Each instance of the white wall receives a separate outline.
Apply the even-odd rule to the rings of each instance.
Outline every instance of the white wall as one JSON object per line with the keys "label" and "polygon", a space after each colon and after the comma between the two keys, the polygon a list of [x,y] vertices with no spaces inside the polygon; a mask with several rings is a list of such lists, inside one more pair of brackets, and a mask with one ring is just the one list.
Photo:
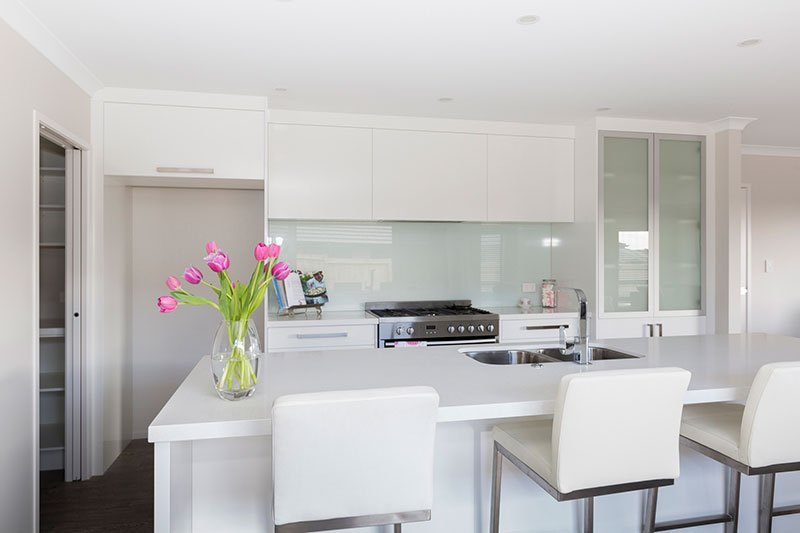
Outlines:
{"label": "white wall", "polygon": [[35,215],[34,140],[37,134],[33,120],[34,110],[42,113],[85,140],[90,137],[89,96],[35,50],[4,22],[0,20],[0,62],[3,66],[2,97],[0,101],[0,145],[2,152],[0,159],[0,223],[4,253],[14,258],[2,263],[2,277],[5,281],[0,317],[3,335],[3,355],[0,367],[0,405],[4,405],[3,424],[3,438],[0,442],[0,522],[4,531],[33,531],[35,526],[37,438],[38,429],[35,414],[38,393],[37,356],[36,292],[38,275],[35,268],[38,251],[35,247],[34,223]]}
{"label": "white wall", "polygon": [[[742,182],[751,184],[751,287],[750,291],[751,305],[750,332],[762,332],[800,337],[800,253],[798,238],[800,234],[800,157],[787,157],[744,155],[742,159]],[[772,272],[765,272],[764,263],[766,259],[772,260],[774,267]]]}
{"label": "white wall", "polygon": [[[145,437],[148,425],[201,357],[209,353],[215,331],[221,319],[219,312],[208,306],[195,307],[184,305],[171,314],[159,314],[156,304],[157,297],[169,294],[164,282],[169,274],[180,278],[187,265],[193,264],[203,272],[207,282],[218,284],[218,278],[205,266],[205,242],[213,240],[231,257],[230,277],[247,282],[255,264],[253,253],[255,245],[263,240],[263,191],[252,190],[134,188],[132,192],[132,250],[133,296],[132,300],[133,404],[133,434],[134,438]],[[190,292],[208,297],[214,294],[208,288],[184,283]],[[263,341],[263,306],[253,317]],[[211,375],[209,370],[209,393],[212,393]]]}
{"label": "white wall", "polygon": [[133,368],[132,347],[132,278],[133,274],[132,259],[132,193],[129,187],[106,184],[104,188],[104,268],[103,397],[103,472],[107,469],[131,440],[133,427],[132,417],[133,407],[132,372]]}

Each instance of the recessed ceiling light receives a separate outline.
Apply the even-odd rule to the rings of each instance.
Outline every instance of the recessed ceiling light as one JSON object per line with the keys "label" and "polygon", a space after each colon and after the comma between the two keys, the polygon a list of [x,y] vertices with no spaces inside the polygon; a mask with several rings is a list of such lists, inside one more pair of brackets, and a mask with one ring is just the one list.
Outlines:
{"label": "recessed ceiling light", "polygon": [[755,38],[751,39],[747,39],[737,43],[737,46],[742,47],[747,47],[754,46],[759,44],[763,41],[762,40],[758,38]]}
{"label": "recessed ceiling light", "polygon": [[602,112],[608,111],[612,108],[608,107],[599,107],[595,109],[597,110],[595,111]]}
{"label": "recessed ceiling light", "polygon": [[518,18],[516,22],[521,25],[531,25],[537,23],[540,19],[540,17],[536,15],[525,15]]}
{"label": "recessed ceiling light", "polygon": [[449,102],[453,101],[453,98],[451,97],[442,97],[437,100],[440,102]]}
{"label": "recessed ceiling light", "polygon": [[287,90],[287,89],[282,87],[281,87],[274,88],[274,91],[279,92],[286,92]]}

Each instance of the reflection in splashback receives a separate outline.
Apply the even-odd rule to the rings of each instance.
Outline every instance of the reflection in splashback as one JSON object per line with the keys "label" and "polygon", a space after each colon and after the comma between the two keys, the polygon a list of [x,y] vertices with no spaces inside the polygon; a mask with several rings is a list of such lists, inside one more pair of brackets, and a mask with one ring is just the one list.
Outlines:
{"label": "reflection in splashback", "polygon": [[[269,220],[269,233],[272,238],[283,237],[281,259],[304,272],[323,271],[330,298],[326,310],[362,310],[366,301],[378,301],[467,298],[479,306],[514,306],[520,299],[522,282],[540,283],[542,279],[551,277],[551,224],[412,222],[358,222]],[[270,290],[269,308],[272,312],[278,308],[274,292]]]}

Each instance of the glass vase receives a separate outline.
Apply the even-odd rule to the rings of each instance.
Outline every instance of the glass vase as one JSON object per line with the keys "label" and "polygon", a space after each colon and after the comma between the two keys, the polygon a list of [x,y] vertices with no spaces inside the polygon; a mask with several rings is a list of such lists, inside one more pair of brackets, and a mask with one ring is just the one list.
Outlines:
{"label": "glass vase", "polygon": [[220,398],[232,401],[242,400],[252,396],[256,388],[262,356],[260,341],[257,331],[252,321],[248,319],[242,320],[221,321],[215,334],[211,356],[211,368],[215,389]]}

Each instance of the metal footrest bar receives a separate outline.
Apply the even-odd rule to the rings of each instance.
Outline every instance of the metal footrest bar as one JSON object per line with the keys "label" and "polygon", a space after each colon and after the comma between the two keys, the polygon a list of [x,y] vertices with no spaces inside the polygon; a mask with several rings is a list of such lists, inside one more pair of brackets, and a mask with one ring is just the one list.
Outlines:
{"label": "metal footrest bar", "polygon": [[786,506],[772,509],[772,515],[773,517],[777,516],[781,516],[795,514],[800,514],[800,505],[794,505],[790,506]]}
{"label": "metal footrest bar", "polygon": [[695,527],[713,524],[733,522],[733,516],[726,514],[720,514],[718,515],[711,515],[703,517],[681,519],[656,523],[655,527],[655,531],[664,531],[687,528]]}

